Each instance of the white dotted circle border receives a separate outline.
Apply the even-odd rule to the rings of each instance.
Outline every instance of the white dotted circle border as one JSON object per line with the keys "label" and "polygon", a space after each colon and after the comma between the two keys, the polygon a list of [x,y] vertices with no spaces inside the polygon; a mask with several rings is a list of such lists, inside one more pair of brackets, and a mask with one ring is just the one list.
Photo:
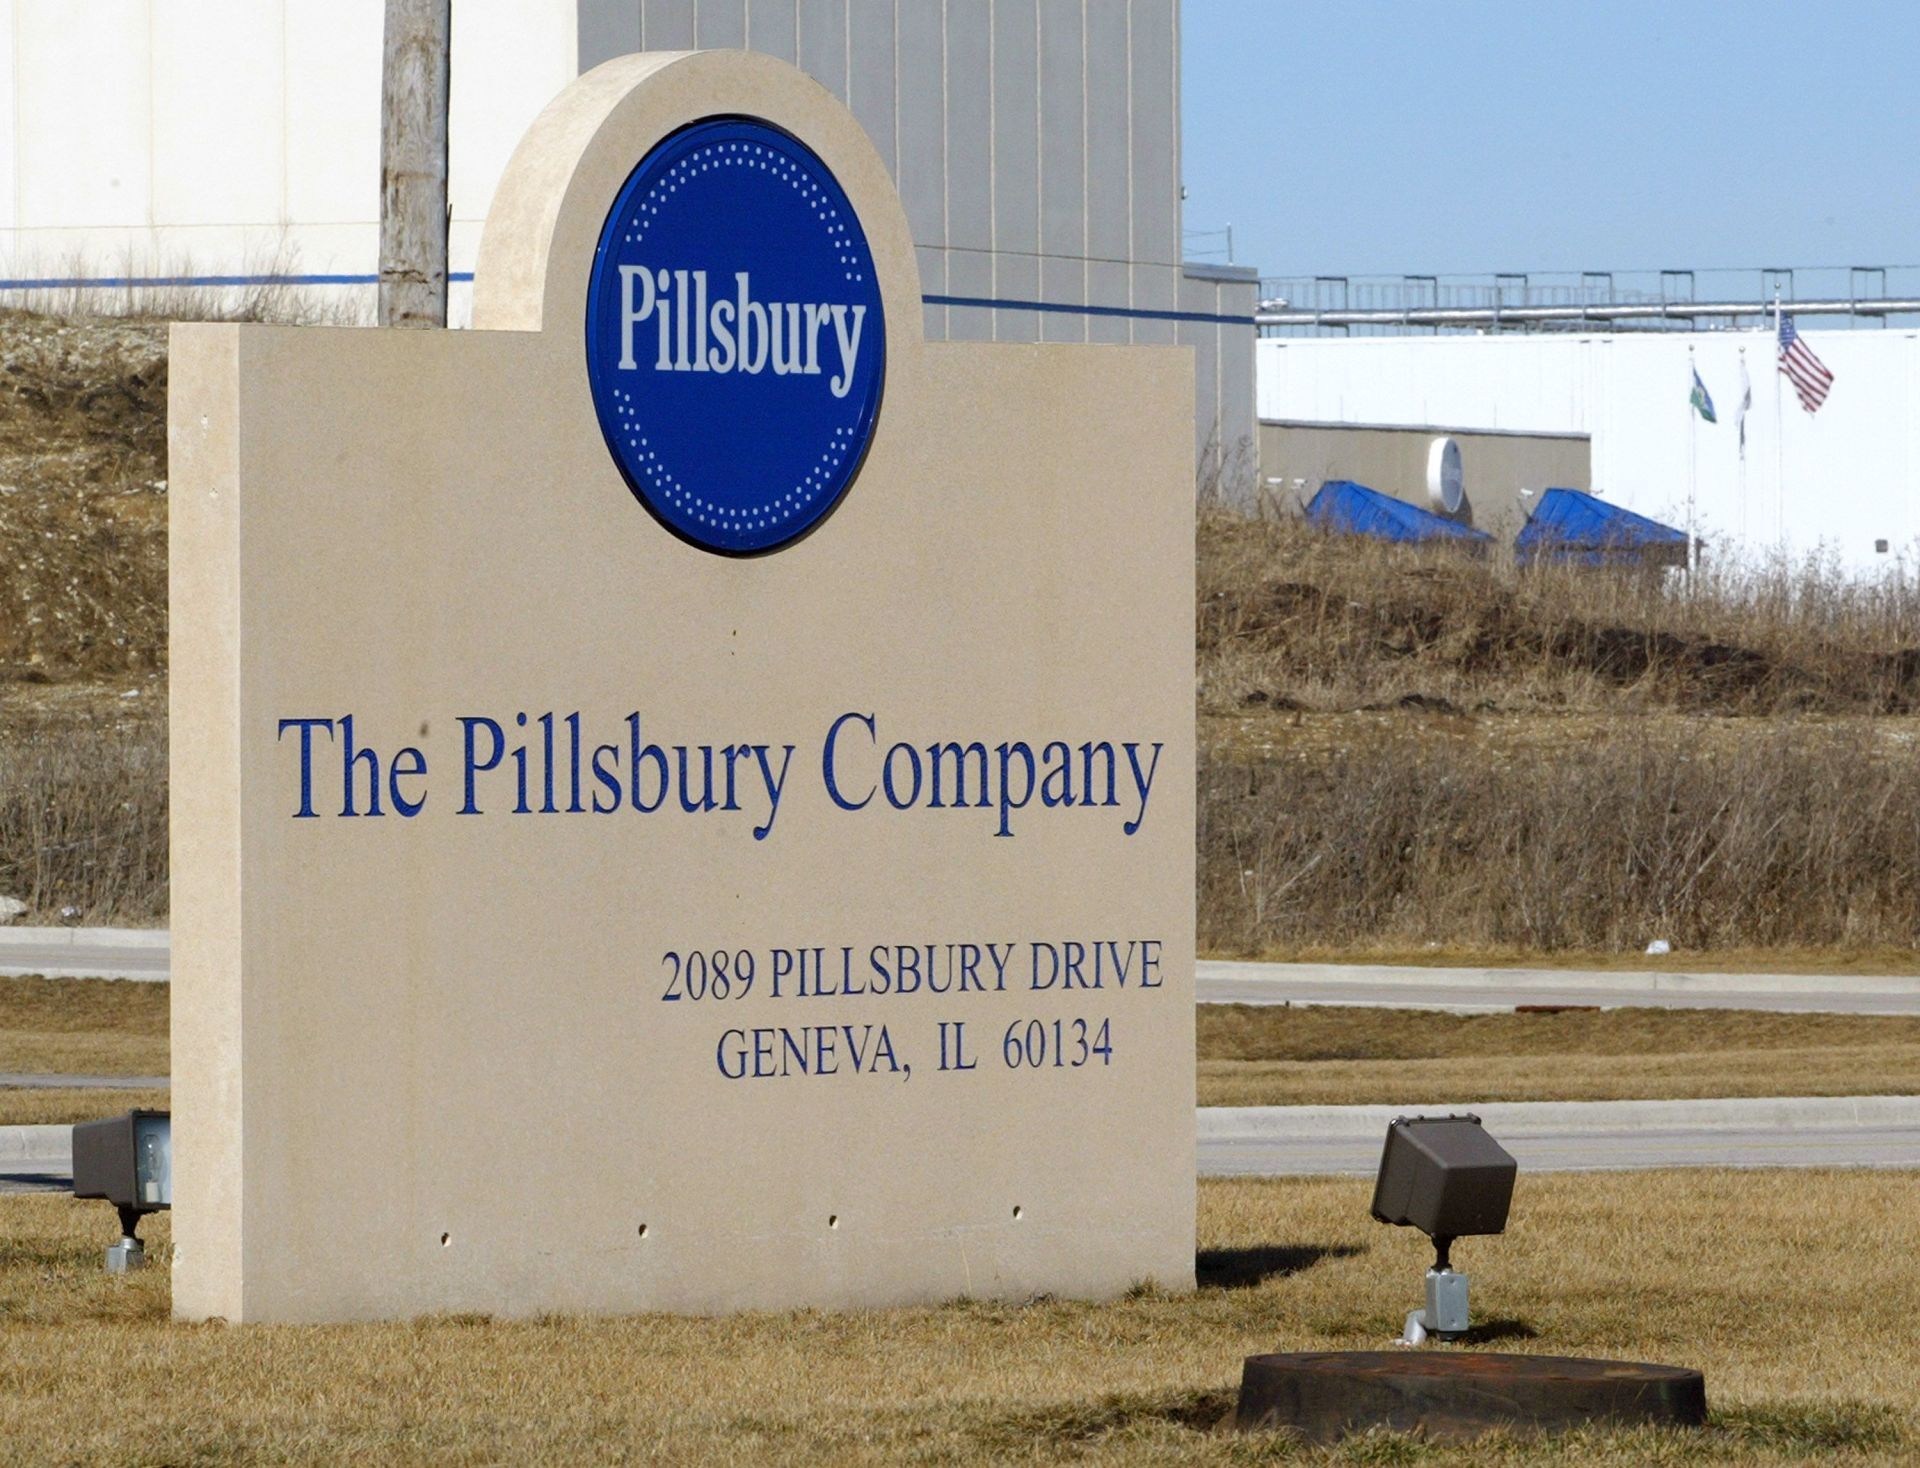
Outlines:
{"label": "white dotted circle border", "polygon": [[[649,488],[682,513],[717,531],[778,530],[812,505],[807,493],[818,490],[856,448],[853,428],[836,428],[828,446],[799,481],[770,502],[745,512],[718,504],[688,488],[666,465],[641,430],[631,391],[612,389],[619,429],[633,454],[632,467],[646,478]],[[762,144],[735,140],[715,140],[680,158],[654,186],[627,223],[626,243],[643,244],[648,228],[660,217],[662,198],[670,198],[695,176],[718,169],[743,168],[770,173],[798,193],[833,238],[845,281],[863,284],[866,278],[854,241],[834,200],[784,154]]]}

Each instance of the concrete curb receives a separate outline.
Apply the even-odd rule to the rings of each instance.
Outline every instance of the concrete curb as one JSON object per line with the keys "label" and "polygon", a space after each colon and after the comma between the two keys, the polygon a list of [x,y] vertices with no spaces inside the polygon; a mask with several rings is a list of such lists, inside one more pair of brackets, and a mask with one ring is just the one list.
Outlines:
{"label": "concrete curb", "polygon": [[162,949],[170,952],[170,932],[166,929],[136,929],[69,927],[22,927],[0,926],[0,950],[15,946],[85,946],[119,948]]}
{"label": "concrete curb", "polygon": [[1195,968],[1201,981],[1247,981],[1319,987],[1371,988],[1381,985],[1416,985],[1438,991],[1470,993],[1521,988],[1555,991],[1589,990],[1603,987],[1627,996],[1640,993],[1677,994],[1818,994],[1835,991],[1859,995],[1920,997],[1920,976],[1764,974],[1638,970],[1608,971],[1524,969],[1476,969],[1409,966],[1282,963],[1200,960]]}
{"label": "concrete curb", "polygon": [[72,1129],[66,1125],[34,1125],[30,1126],[0,1126],[0,1169],[12,1164],[29,1163],[40,1165],[55,1163],[70,1168]]}
{"label": "concrete curb", "polygon": [[141,1090],[170,1089],[170,1077],[165,1075],[112,1076],[85,1074],[0,1072],[0,1089],[64,1089]]}
{"label": "concrete curb", "polygon": [[1295,1140],[1384,1139],[1386,1128],[1397,1116],[1474,1113],[1498,1137],[1574,1136],[1630,1129],[1647,1133],[1761,1128],[1785,1132],[1843,1127],[1920,1128],[1920,1096],[1843,1097],[1573,1102],[1444,1103],[1420,1105],[1315,1106],[1240,1108],[1203,1107],[1196,1110],[1199,1140]]}
{"label": "concrete curb", "polygon": [[34,927],[18,928],[0,927],[0,976],[40,976],[59,979],[96,978],[141,982],[165,982],[170,979],[171,959],[170,933],[164,929]]}

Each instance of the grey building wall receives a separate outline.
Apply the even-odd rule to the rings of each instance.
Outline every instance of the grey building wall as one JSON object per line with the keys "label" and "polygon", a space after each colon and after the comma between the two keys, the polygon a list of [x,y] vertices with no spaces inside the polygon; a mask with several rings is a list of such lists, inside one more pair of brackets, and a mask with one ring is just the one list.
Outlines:
{"label": "grey building wall", "polygon": [[1253,272],[1187,274],[1180,263],[1179,0],[577,0],[580,70],[634,50],[748,47],[798,64],[846,102],[889,162],[918,250],[930,339],[1187,344],[1200,357],[1197,441],[1203,479],[1213,442],[1215,476],[1240,444],[1245,494],[1253,485]]}
{"label": "grey building wall", "polygon": [[1586,435],[1396,427],[1262,420],[1259,425],[1260,504],[1270,512],[1298,512],[1326,480],[1348,479],[1424,509],[1435,509],[1427,493],[1426,474],[1430,444],[1440,436],[1455,438],[1461,450],[1464,502],[1457,518],[1508,542],[1524,527],[1543,490],[1556,486],[1588,491],[1591,487],[1591,442]]}
{"label": "grey building wall", "polygon": [[1196,380],[1196,462],[1199,491],[1247,505],[1254,496],[1261,448],[1256,435],[1255,332],[1251,324],[1260,283],[1256,268],[1189,263],[1182,272],[1178,341],[1194,348]]}

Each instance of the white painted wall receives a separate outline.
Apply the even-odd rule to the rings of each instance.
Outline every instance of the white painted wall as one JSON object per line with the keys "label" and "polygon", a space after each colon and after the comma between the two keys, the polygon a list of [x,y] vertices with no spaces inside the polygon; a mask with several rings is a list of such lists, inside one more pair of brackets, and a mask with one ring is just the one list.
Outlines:
{"label": "white painted wall", "polygon": [[[0,0],[0,279],[21,279],[283,274],[372,274],[377,270],[383,0]],[[454,7],[450,138],[451,270],[471,271],[481,223],[508,154],[534,116],[577,72],[576,0],[458,0]],[[372,286],[315,288],[314,301],[342,303],[363,318],[371,314]],[[468,291],[457,285],[451,305],[464,320]]]}
{"label": "white painted wall", "polygon": [[[1509,429],[1590,434],[1594,492],[1634,510],[1685,528],[1691,491],[1697,528],[1712,554],[1829,553],[1854,572],[1920,562],[1920,333],[1863,328],[1802,333],[1837,379],[1823,409],[1809,416],[1778,371],[1772,330],[1696,333],[1265,339],[1257,347],[1258,411],[1262,418],[1390,425]],[[1688,404],[1690,354],[1712,395],[1720,422],[1694,424]],[[1735,427],[1743,353],[1754,390],[1743,466]],[[1890,554],[1875,553],[1876,538],[1890,542]]]}

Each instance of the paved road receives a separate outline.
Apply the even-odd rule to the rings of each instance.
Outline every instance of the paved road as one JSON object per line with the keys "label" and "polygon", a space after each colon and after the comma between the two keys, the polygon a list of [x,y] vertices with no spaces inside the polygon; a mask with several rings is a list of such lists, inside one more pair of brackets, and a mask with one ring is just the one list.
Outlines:
{"label": "paved road", "polygon": [[26,1192],[71,1191],[71,1128],[64,1126],[0,1126],[0,1194]]}
{"label": "paved road", "polygon": [[[1841,1167],[1920,1168],[1920,1097],[1862,1097],[1562,1103],[1492,1103],[1472,1109],[1527,1171],[1631,1170],[1672,1167]],[[1414,1113],[1443,1114],[1463,1107],[1358,1107],[1201,1108],[1197,1116],[1200,1176],[1373,1174],[1387,1125],[1395,1116]],[[0,1127],[0,1193],[49,1190],[71,1186],[70,1131],[67,1127]]]}
{"label": "paved road", "polygon": [[[1753,1009],[1794,1012],[1920,1015],[1920,976],[1888,977],[1678,973],[1664,970],[1606,972],[1559,970],[1430,968],[1370,965],[1266,964],[1203,960],[1198,966],[1197,995],[1200,1003],[1319,1004],[1431,1009],[1465,1013],[1498,1012],[1533,1004]],[[0,975],[35,974],[165,981],[169,974],[169,944],[166,930],[0,928]]]}
{"label": "paved road", "polygon": [[166,1076],[114,1076],[56,1073],[0,1072],[0,1089],[165,1089],[170,1087],[170,1078]]}
{"label": "paved road", "polygon": [[1881,1015],[1920,1015],[1920,977],[1892,976],[1680,973],[1665,971],[1599,971],[1393,967],[1376,965],[1268,964],[1202,960],[1197,967],[1197,993],[1200,1003],[1316,1004],[1429,1009],[1465,1013],[1507,1012],[1522,1004],[1621,1007],[1712,1008]]}
{"label": "paved road", "polygon": [[53,977],[98,977],[156,981],[168,980],[170,968],[170,939],[167,930],[60,928],[0,928],[0,976],[38,974]]}
{"label": "paved road", "polygon": [[[1470,1108],[1526,1171],[1630,1170],[1665,1167],[1857,1167],[1920,1168],[1920,1097],[1844,1097],[1759,1100],[1491,1103]],[[1443,1106],[1204,1108],[1199,1112],[1199,1171],[1202,1176],[1343,1174],[1371,1175],[1377,1169],[1387,1124],[1405,1114],[1447,1114],[1468,1108]]]}

